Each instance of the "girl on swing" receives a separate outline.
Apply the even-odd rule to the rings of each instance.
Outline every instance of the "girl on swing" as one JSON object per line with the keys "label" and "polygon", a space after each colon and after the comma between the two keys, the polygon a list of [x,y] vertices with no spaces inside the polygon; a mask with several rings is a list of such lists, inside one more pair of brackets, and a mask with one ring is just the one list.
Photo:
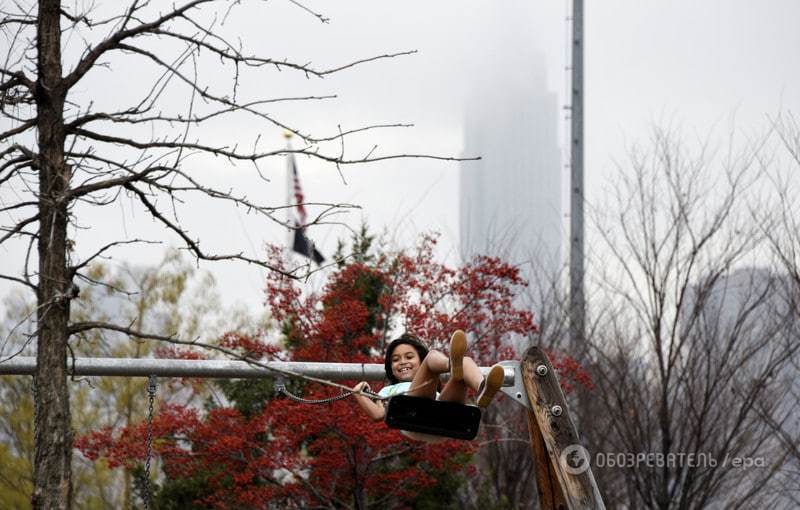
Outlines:
{"label": "girl on swing", "polygon": [[[385,372],[390,384],[380,389],[379,396],[386,397],[401,394],[462,403],[466,402],[468,387],[476,391],[476,403],[481,409],[486,408],[502,385],[504,378],[504,371],[501,365],[494,365],[484,379],[475,361],[466,356],[467,346],[467,338],[463,331],[458,330],[451,336],[449,356],[437,350],[429,350],[416,336],[405,334],[390,343],[385,353]],[[377,402],[362,394],[356,392],[354,396],[359,405],[368,416],[376,421],[384,419],[385,409],[382,401]],[[404,431],[405,435],[414,439],[426,441],[438,441],[442,438]],[[449,372],[451,376],[438,394],[440,374]],[[368,388],[368,384],[363,380],[353,390],[360,391]]]}

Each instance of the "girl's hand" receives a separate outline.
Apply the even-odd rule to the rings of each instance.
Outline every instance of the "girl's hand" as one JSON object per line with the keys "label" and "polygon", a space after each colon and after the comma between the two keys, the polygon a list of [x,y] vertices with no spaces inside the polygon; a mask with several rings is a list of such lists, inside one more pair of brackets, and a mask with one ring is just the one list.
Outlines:
{"label": "girl's hand", "polygon": [[354,391],[357,392],[362,392],[366,390],[372,391],[371,390],[371,389],[366,381],[361,381],[354,387]]}
{"label": "girl's hand", "polygon": [[375,402],[370,398],[362,393],[357,393],[370,388],[366,381],[362,381],[353,388],[354,392],[353,396],[358,404],[367,415],[374,420],[383,420],[385,413],[385,409],[382,403]]}

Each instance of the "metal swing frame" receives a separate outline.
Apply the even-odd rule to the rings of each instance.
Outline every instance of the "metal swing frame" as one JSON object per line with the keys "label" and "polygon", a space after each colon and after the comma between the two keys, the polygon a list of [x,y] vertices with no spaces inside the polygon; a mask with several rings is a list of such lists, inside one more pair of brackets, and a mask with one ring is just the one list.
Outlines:
{"label": "metal swing frame", "polygon": [[[536,475],[540,507],[547,510],[561,508],[572,510],[605,509],[588,460],[586,466],[572,466],[570,454],[580,443],[579,437],[552,365],[543,350],[537,347],[530,347],[521,361],[503,361],[505,376],[501,391],[527,410],[532,457],[537,464]],[[356,380],[379,381],[384,379],[384,366],[380,364],[284,362],[269,362],[257,367],[244,361],[218,360],[123,359],[115,358],[76,358],[68,360],[70,374],[77,376],[92,376],[220,378],[240,379],[274,377],[281,372],[330,380]],[[19,356],[0,361],[0,375],[34,375],[36,370],[36,358]],[[435,405],[451,403],[427,400]],[[460,404],[453,404],[461,409],[471,407]],[[480,367],[484,374],[490,367]],[[409,430],[407,422],[404,427]]]}

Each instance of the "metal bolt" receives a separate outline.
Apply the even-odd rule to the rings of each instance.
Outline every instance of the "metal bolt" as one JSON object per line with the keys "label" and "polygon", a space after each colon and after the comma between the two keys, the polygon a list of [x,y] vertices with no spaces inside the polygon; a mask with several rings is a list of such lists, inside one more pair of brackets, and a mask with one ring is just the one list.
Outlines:
{"label": "metal bolt", "polygon": [[551,413],[552,415],[557,417],[561,415],[562,413],[562,407],[559,405],[555,405],[551,407]]}
{"label": "metal bolt", "polygon": [[517,392],[516,394],[516,398],[518,399],[522,399],[523,396],[521,392]]}
{"label": "metal bolt", "polygon": [[536,373],[540,376],[544,376],[548,374],[548,370],[547,366],[543,365],[538,365],[536,369]]}

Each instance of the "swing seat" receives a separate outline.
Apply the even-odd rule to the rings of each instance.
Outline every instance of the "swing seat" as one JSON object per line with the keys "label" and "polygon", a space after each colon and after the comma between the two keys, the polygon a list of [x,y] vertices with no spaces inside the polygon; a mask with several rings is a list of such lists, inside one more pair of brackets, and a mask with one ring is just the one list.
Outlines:
{"label": "swing seat", "polygon": [[435,400],[428,398],[399,395],[389,399],[384,422],[391,428],[465,440],[471,440],[475,438],[479,428],[481,416],[481,410],[476,406],[452,402]]}

